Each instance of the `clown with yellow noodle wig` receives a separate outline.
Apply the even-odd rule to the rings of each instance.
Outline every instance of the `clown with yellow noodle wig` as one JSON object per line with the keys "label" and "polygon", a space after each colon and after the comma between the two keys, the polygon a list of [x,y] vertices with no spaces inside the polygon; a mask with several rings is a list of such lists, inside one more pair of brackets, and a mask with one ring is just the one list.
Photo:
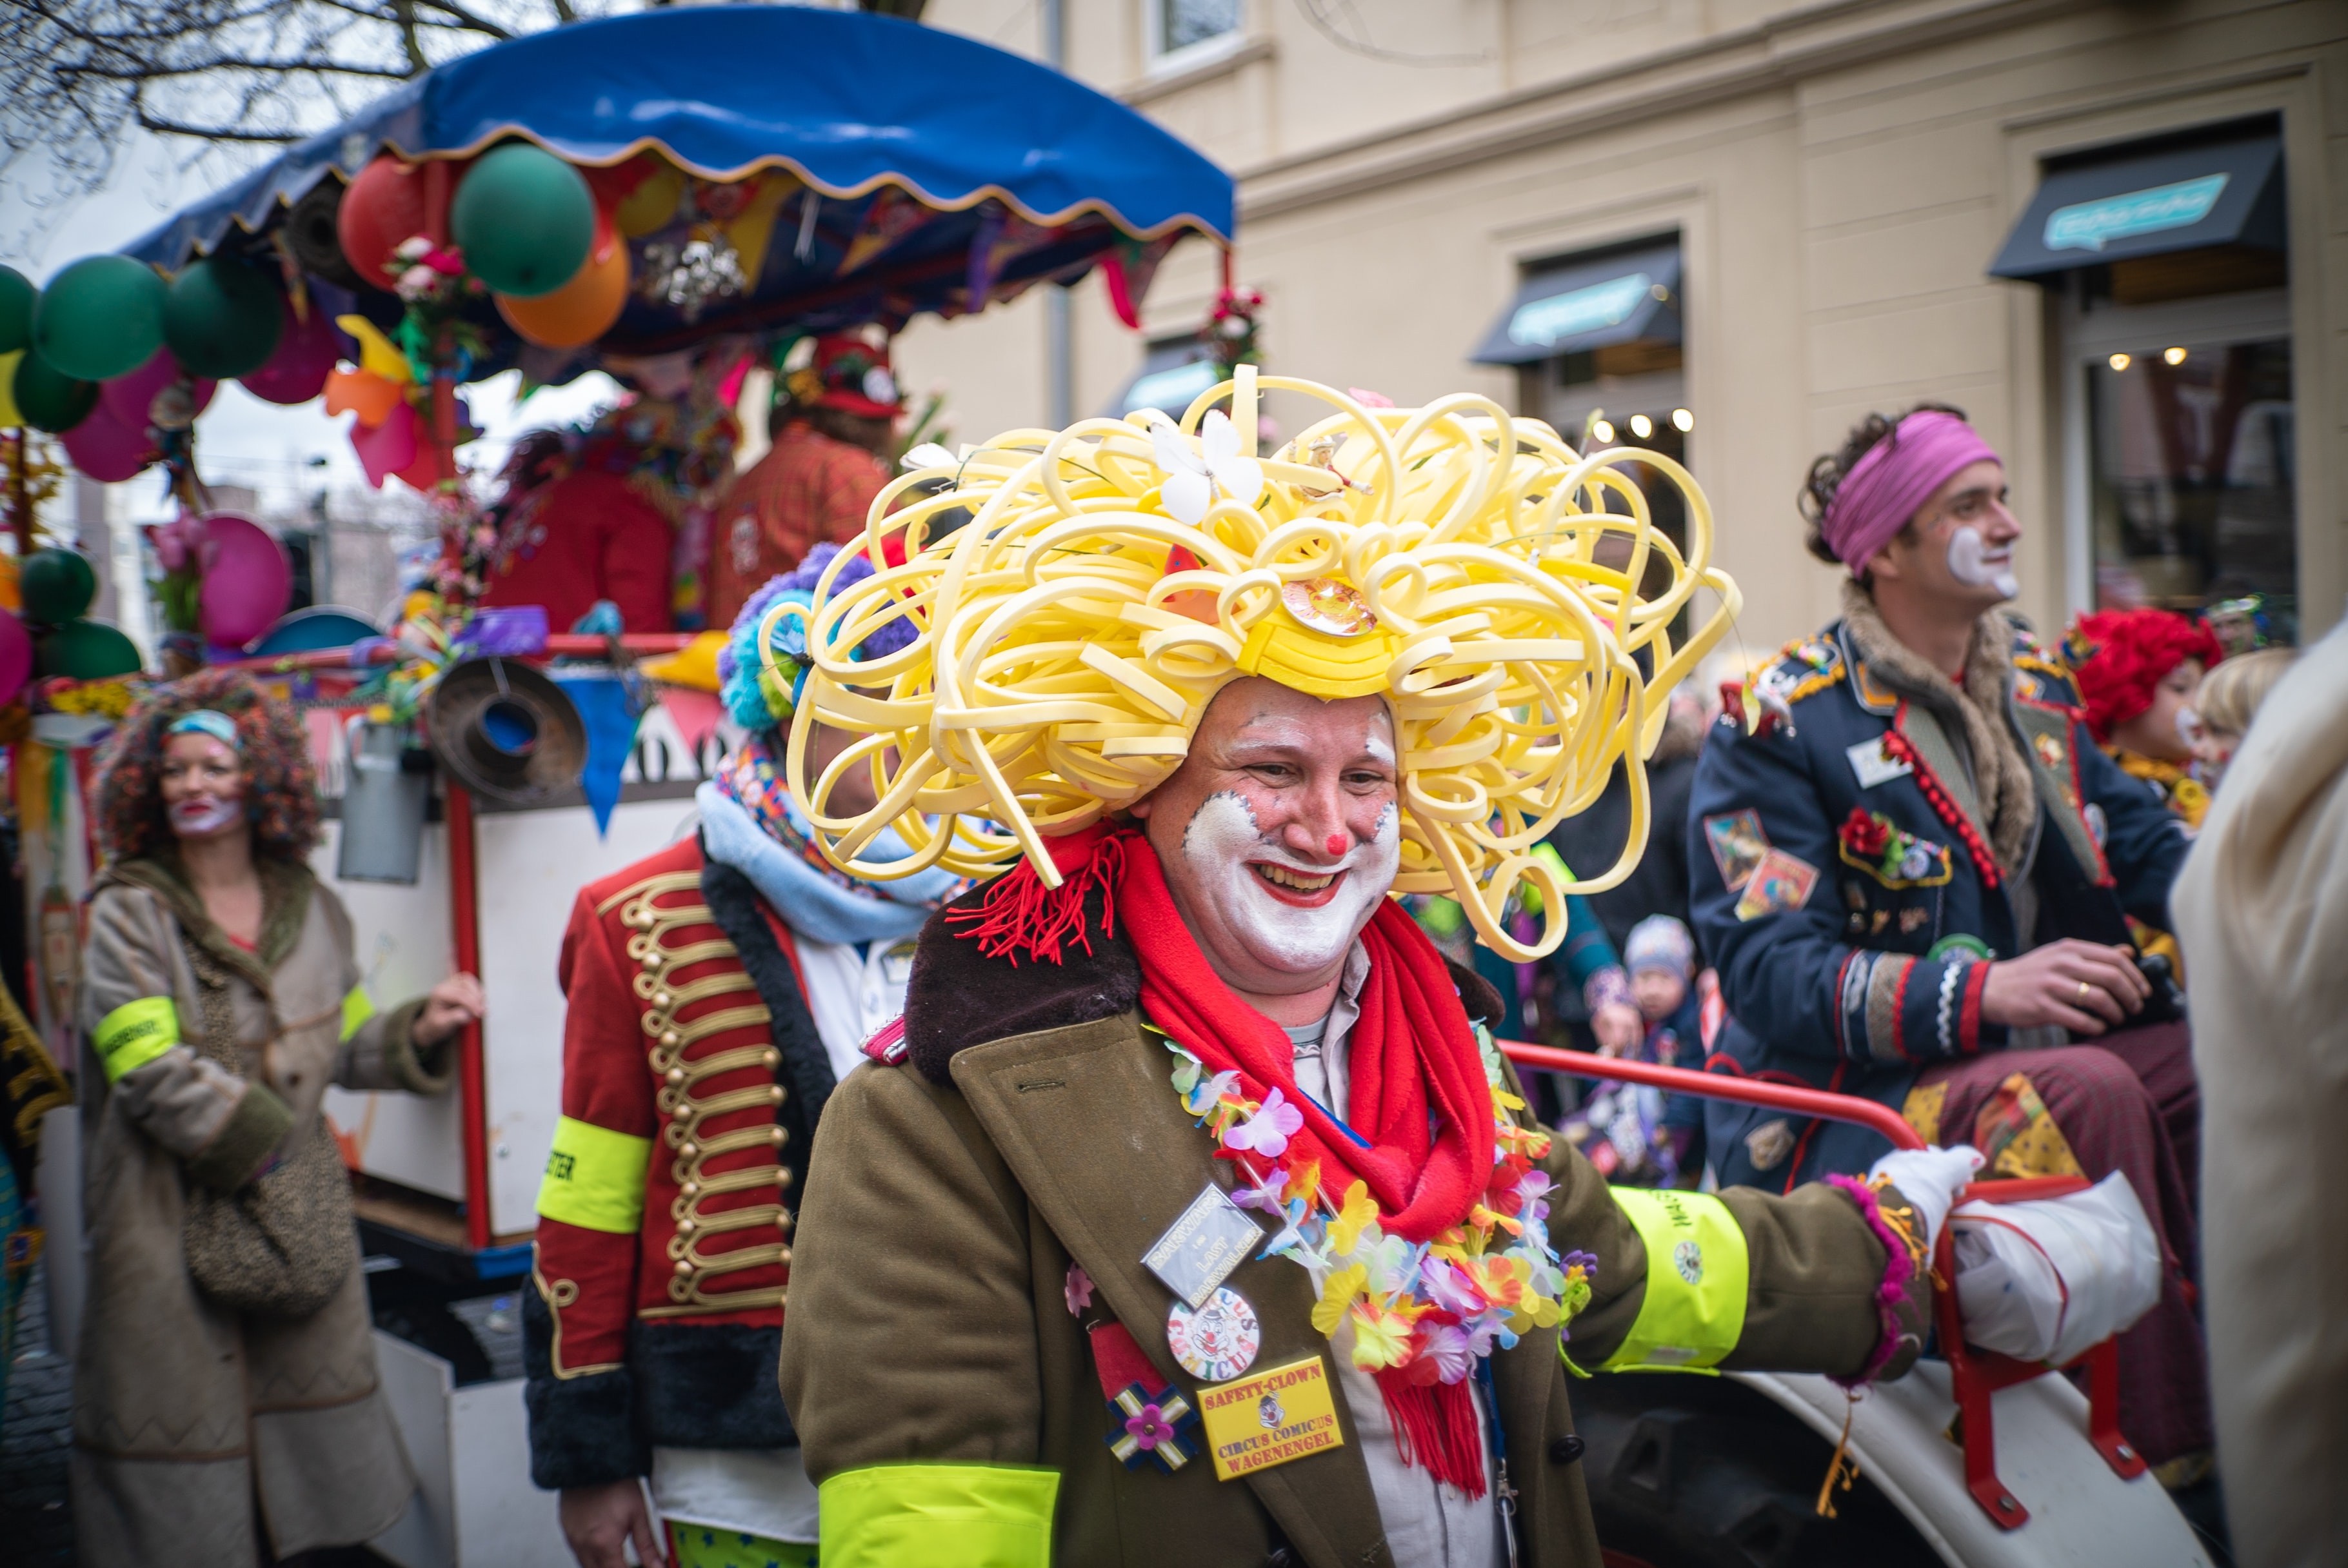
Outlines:
{"label": "clown with yellow noodle wig", "polygon": [[[1717,641],[1738,606],[1735,585],[1710,564],[1714,528],[1706,499],[1680,466],[1658,453],[1619,449],[1580,457],[1550,429],[1468,394],[1400,411],[1241,366],[1229,418],[1203,394],[1178,428],[1166,419],[1089,420],[1063,432],[1021,431],[896,481],[873,507],[865,553],[894,563],[835,596],[820,584],[800,703],[819,722],[871,732],[820,778],[806,779],[803,724],[789,752],[793,791],[809,803],[824,853],[853,875],[901,876],[934,864],[977,875],[1024,855],[1047,886],[1059,884],[1049,842],[1110,817],[1175,771],[1210,701],[1231,680],[1259,675],[1325,699],[1382,695],[1391,708],[1400,746],[1402,865],[1394,891],[1457,896],[1484,942],[1519,962],[1548,954],[1564,935],[1555,918],[1527,949],[1499,922],[1510,895],[1529,885],[1546,912],[1564,908],[1553,860],[1532,852],[1559,820],[1591,803],[1618,764],[1631,775],[1634,845],[1645,840],[1644,754],[1661,731],[1663,696]],[[1298,392],[1331,408],[1268,461],[1251,456],[1260,389]],[[1632,469],[1657,473],[1685,500],[1685,549],[1657,529]],[[828,814],[825,801],[839,777],[871,769],[881,804],[854,820]],[[888,658],[858,663],[844,651],[899,616],[919,628],[913,643]],[[864,865],[858,852],[890,824],[923,849],[909,861]],[[1629,872],[1635,850],[1573,887],[1602,892]],[[932,521],[957,508],[974,522],[932,544]],[[1657,562],[1666,569],[1660,593],[1638,592]],[[1685,615],[1698,630],[1676,644],[1670,628]]]}
{"label": "clown with yellow noodle wig", "polygon": [[[1712,516],[1690,476],[1653,452],[1576,451],[1551,429],[1467,395],[1406,410],[1245,367],[1185,411],[1012,432],[955,456],[932,448],[871,509],[857,581],[835,562],[805,605],[776,605],[760,633],[769,702],[793,713],[787,768],[819,852],[850,875],[994,874],[923,927],[901,1020],[875,1035],[827,1105],[797,1218],[779,1384],[819,1494],[824,1562],[1090,1565],[1283,1561],[1480,1568],[1513,1557],[1597,1567],[1565,1388],[1573,1367],[1766,1366],[1864,1381],[1904,1371],[1922,1337],[1926,1212],[1890,1180],[1769,1195],[1618,1192],[1534,1121],[1488,1027],[1501,1002],[1472,971],[1449,965],[1390,893],[1449,893],[1488,946],[1523,962],[1559,945],[1569,892],[1619,881],[1632,859],[1573,883],[1537,847],[1624,769],[1644,843],[1643,758],[1663,725],[1663,696],[1721,635],[1738,597],[1712,562]],[[1258,454],[1259,397],[1274,390],[1326,408],[1270,457]],[[1634,463],[1684,498],[1684,542],[1657,530]],[[809,762],[816,727],[860,733],[819,769]],[[1945,1212],[1959,1160],[1915,1176]],[[1505,929],[1531,893],[1545,924],[1529,943]]]}

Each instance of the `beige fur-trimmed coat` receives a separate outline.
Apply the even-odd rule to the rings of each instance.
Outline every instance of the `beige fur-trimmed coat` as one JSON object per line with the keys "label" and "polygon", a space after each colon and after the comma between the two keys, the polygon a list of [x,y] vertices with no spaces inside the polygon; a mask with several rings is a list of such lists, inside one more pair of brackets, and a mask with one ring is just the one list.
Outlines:
{"label": "beige fur-trimmed coat", "polygon": [[[355,1233],[350,1273],[328,1305],[306,1319],[263,1322],[227,1312],[198,1292],[183,1258],[182,1230],[191,1188],[232,1191],[256,1177],[291,1137],[313,1132],[325,1086],[439,1093],[449,1080],[410,1045],[418,1002],[379,1014],[344,1037],[341,1002],[359,981],[349,915],[302,865],[263,861],[264,925],[255,952],[241,950],[212,924],[172,862],[133,859],[108,871],[92,897],[86,952],[80,1064],[88,1287],[76,1370],[72,1496],[81,1562],[90,1568],[249,1568],[264,1559],[259,1528],[274,1555],[369,1539],[396,1520],[416,1483],[380,1390]],[[100,1020],[124,1004],[156,995],[173,999],[182,1043],[111,1083],[88,1041]],[[204,1016],[180,931],[188,931],[227,970],[243,1070],[234,1074],[196,1052]]]}

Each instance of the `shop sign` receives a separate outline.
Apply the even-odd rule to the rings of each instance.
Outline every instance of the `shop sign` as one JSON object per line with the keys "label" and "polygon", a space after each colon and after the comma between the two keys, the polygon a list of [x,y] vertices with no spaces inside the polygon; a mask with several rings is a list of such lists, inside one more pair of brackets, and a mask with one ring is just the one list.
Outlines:
{"label": "shop sign", "polygon": [[1519,345],[1546,346],[1624,323],[1647,295],[1653,281],[1647,273],[1640,272],[1521,304],[1511,316],[1508,329],[1509,338]]}
{"label": "shop sign", "polygon": [[2085,249],[2100,252],[2107,242],[2187,227],[2200,222],[2209,215],[2230,181],[2229,173],[2219,173],[2061,207],[2047,215],[2043,238],[2047,250]]}

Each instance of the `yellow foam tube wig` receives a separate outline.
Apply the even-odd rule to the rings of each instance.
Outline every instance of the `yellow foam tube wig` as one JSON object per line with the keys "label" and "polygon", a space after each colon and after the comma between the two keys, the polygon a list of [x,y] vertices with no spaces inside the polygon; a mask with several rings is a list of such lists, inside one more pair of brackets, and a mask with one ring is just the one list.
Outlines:
{"label": "yellow foam tube wig", "polygon": [[[1083,828],[1148,793],[1179,766],[1208,702],[1230,680],[1257,673],[1323,696],[1384,694],[1397,728],[1403,845],[1396,891],[1456,897],[1484,943],[1516,962],[1547,954],[1564,938],[1564,892],[1602,891],[1629,874],[1647,837],[1645,758],[1662,730],[1665,695],[1720,638],[1739,606],[1735,584],[1712,564],[1713,519],[1704,493],[1682,467],[1654,451],[1617,449],[1579,455],[1550,428],[1469,394],[1416,409],[1372,408],[1329,387],[1241,368],[1171,423],[1154,412],[1011,433],[891,482],[870,508],[862,547],[878,572],[840,588],[841,555],[819,583],[807,638],[810,666],[791,727],[788,773],[827,859],[851,874],[888,879],[933,866],[985,875],[1024,856],[1056,886],[1046,839]],[[1565,883],[1532,856],[1551,828],[1592,802],[1618,765],[1631,781],[1631,847],[1602,873]],[[1254,455],[1260,390],[1299,393],[1330,410],[1266,459]],[[1633,465],[1680,493],[1686,519],[1684,550],[1656,527]],[[1503,930],[1503,913],[1520,887],[1539,892],[1542,930],[1529,947]],[[859,736],[818,778],[807,776],[813,723]],[[860,662],[850,651],[899,617],[916,634],[901,651]],[[832,793],[851,772],[870,777],[879,804],[862,814],[834,812]],[[893,862],[858,858],[883,827],[893,827],[915,852]],[[958,508],[973,521],[932,542],[942,517]],[[1683,643],[1670,630],[1684,614],[1697,629]]]}

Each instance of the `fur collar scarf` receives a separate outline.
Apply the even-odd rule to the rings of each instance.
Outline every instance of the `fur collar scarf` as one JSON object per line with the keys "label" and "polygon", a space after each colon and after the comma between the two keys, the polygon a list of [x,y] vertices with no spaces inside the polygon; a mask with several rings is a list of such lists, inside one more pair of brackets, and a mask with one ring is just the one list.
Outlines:
{"label": "fur collar scarf", "polygon": [[2034,779],[2005,708],[2013,685],[2013,625],[2001,610],[1989,610],[1975,625],[1960,687],[1900,641],[1885,624],[1870,595],[1855,582],[1846,582],[1842,590],[1845,620],[1854,648],[1877,676],[1903,695],[1928,705],[1944,723],[1954,719],[1962,732],[1951,738],[1962,745],[1971,763],[1973,785],[1988,824],[1990,845],[2002,871],[2010,878],[2020,872],[2036,820],[2038,805]]}
{"label": "fur collar scarf", "polygon": [[140,887],[163,899],[185,933],[225,968],[242,975],[265,995],[270,989],[270,975],[292,951],[306,921],[316,882],[307,864],[256,855],[253,865],[263,891],[263,916],[258,941],[251,952],[236,944],[211,921],[176,853],[121,860],[106,868],[96,886],[118,883]]}

